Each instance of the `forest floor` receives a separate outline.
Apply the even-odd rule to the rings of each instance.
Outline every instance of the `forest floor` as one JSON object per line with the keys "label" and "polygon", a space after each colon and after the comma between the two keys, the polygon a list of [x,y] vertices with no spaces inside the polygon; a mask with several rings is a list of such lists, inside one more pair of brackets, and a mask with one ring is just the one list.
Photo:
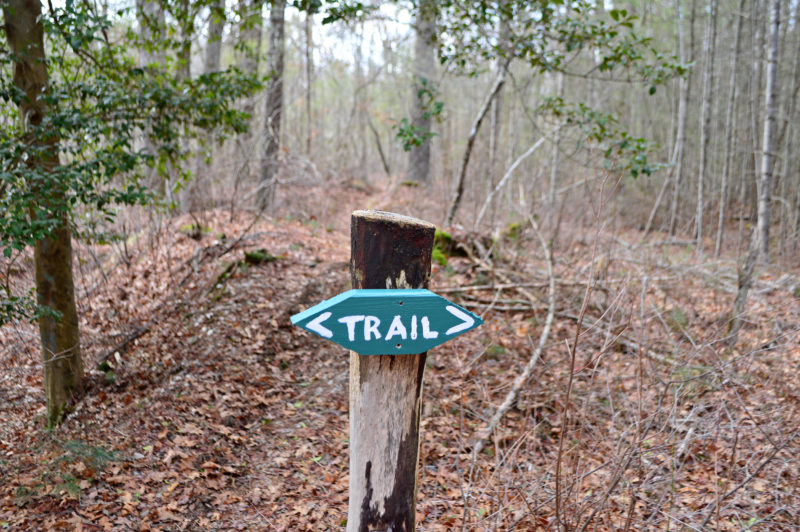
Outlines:
{"label": "forest floor", "polygon": [[[760,267],[738,343],[730,350],[724,341],[737,282],[734,257],[699,260],[692,249],[655,234],[642,245],[640,232],[599,224],[570,225],[565,221],[554,253],[555,321],[529,379],[481,453],[474,457],[470,449],[532,355],[548,315],[548,266],[531,225],[514,226],[497,238],[489,258],[454,257],[434,266],[431,289],[484,316],[485,325],[429,352],[424,389],[417,514],[419,530],[555,530],[557,510],[568,530],[798,530],[800,515],[800,269]],[[112,246],[76,244],[76,275],[87,388],[59,428],[45,432],[42,384],[36,329],[28,324],[9,325],[0,331],[0,530],[342,530],[346,524],[348,476],[348,354],[336,345],[291,326],[288,317],[349,287],[349,212],[356,208],[380,208],[418,215],[419,189],[343,183],[333,187],[294,186],[278,220],[223,209],[152,221]],[[187,235],[195,220],[208,229]],[[29,258],[18,264],[22,284]]]}

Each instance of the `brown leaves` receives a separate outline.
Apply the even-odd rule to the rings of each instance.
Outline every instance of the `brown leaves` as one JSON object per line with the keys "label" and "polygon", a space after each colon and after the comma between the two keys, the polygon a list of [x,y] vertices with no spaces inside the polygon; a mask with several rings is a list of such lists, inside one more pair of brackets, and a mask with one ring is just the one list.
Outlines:
{"label": "brown leaves", "polygon": [[[0,527],[23,530],[341,530],[346,517],[348,477],[348,354],[287,325],[285,318],[306,292],[328,296],[348,279],[344,262],[348,252],[346,232],[318,232],[299,221],[258,222],[244,245],[287,258],[241,270],[210,294],[205,293],[224,267],[225,258],[215,260],[213,239],[193,240],[161,233],[158,247],[135,249],[131,267],[108,268],[109,283],[88,294],[83,319],[87,366],[135,324],[149,323],[151,331],[140,337],[114,363],[115,381],[93,372],[90,389],[63,427],[51,435],[42,435],[35,420],[41,376],[37,358],[31,354],[30,368],[0,371],[15,378],[14,409],[0,429]],[[664,528],[663,511],[692,523],[719,494],[736,486],[759,462],[782,428],[797,424],[798,383],[797,308],[769,292],[734,354],[722,352],[713,341],[726,296],[716,286],[683,274],[643,287],[613,282],[631,278],[625,261],[614,260],[590,302],[589,315],[579,338],[577,360],[592,362],[575,374],[568,421],[561,420],[568,372],[565,341],[573,342],[576,325],[570,319],[556,320],[552,341],[511,411],[473,464],[468,448],[517,375],[541,327],[537,313],[497,309],[487,313],[485,326],[429,353],[424,385],[418,509],[419,527],[429,530],[467,529],[554,530],[554,466],[560,434],[566,434],[563,486],[569,515],[589,516],[618,472],[621,481],[609,495],[595,523],[598,530],[621,529],[634,499],[633,529]],[[781,454],[781,465],[766,470],[740,491],[715,526],[722,530],[746,512],[763,517],[765,509],[798,497],[800,441]],[[585,255],[562,256],[558,311],[576,315],[585,289],[581,272],[592,262]],[[492,283],[492,273],[459,258],[450,258],[449,269],[433,278],[434,287],[451,288]],[[676,369],[644,359],[640,384],[638,353],[606,346],[621,325],[632,338],[679,360]],[[517,262],[495,261],[516,280],[541,286],[541,267],[528,249],[501,250]],[[227,213],[213,212],[204,223],[229,235],[237,235],[251,220],[244,217],[229,225]],[[462,303],[483,313],[497,291],[464,291]],[[650,432],[633,448],[630,468],[618,471],[639,429],[650,426]],[[502,290],[495,305],[510,309],[519,304],[512,288]],[[589,327],[602,315],[611,327],[597,334]],[[103,466],[90,457],[102,450],[116,455]],[[687,319],[658,319],[681,307]],[[772,517],[780,528],[789,518],[780,511]],[[84,451],[67,451],[72,440],[82,441]],[[115,297],[120,287],[128,294],[124,302]],[[99,256],[113,263],[113,253]],[[684,456],[676,453],[685,440]]]}

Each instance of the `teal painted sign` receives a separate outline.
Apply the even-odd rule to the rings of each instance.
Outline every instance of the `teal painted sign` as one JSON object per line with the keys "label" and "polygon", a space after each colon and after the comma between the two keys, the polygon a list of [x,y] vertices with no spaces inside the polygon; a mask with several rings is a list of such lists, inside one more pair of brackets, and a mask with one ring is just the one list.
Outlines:
{"label": "teal painted sign", "polygon": [[353,289],[338,295],[291,317],[292,324],[296,325],[363,355],[394,354],[414,354],[426,351],[482,324],[484,320],[467,310],[428,290],[422,289]]}

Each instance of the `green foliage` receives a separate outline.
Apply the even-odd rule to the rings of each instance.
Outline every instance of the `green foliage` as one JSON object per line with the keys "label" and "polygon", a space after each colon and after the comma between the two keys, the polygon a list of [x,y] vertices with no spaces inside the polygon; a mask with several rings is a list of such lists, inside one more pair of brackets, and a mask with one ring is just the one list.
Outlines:
{"label": "green foliage", "polygon": [[213,229],[209,227],[196,223],[183,224],[179,229],[179,232],[193,239],[197,240],[201,239],[203,235],[208,235],[213,233]]}
{"label": "green foliage", "polygon": [[[638,18],[624,9],[611,9],[605,18],[597,14],[595,1],[529,0],[460,2],[455,0],[447,0],[440,4],[440,34],[444,36],[440,50],[440,59],[442,63],[471,75],[477,74],[481,68],[481,61],[490,61],[500,57],[514,56],[541,72],[568,71],[574,57],[583,50],[591,50],[596,58],[595,68],[600,72],[623,70],[626,79],[638,78],[656,84],[686,71],[686,66],[678,63],[675,57],[664,56],[654,49],[650,38],[639,35],[633,28]],[[500,42],[494,31],[502,20],[508,29],[507,42]]]}
{"label": "green foliage", "polygon": [[246,263],[255,265],[264,263],[275,262],[280,258],[272,255],[263,248],[259,248],[259,249],[247,251],[246,249],[244,252],[244,260]]}
{"label": "green foliage", "polygon": [[434,235],[434,246],[432,254],[433,260],[442,266],[448,269],[448,259],[451,257],[464,257],[468,254],[454,242],[451,234],[441,229],[437,228]]}
{"label": "green foliage", "polygon": [[[681,64],[675,56],[662,54],[654,47],[651,38],[639,34],[635,28],[637,17],[625,9],[616,8],[604,13],[597,12],[595,1],[527,0],[462,2],[455,0],[439,2],[438,36],[440,62],[452,71],[470,76],[478,76],[485,68],[485,64],[501,58],[514,59],[527,65],[537,74],[561,72],[571,76],[647,84],[649,93],[655,94],[657,86],[674,77],[686,75],[691,65]],[[583,140],[600,144],[606,156],[608,165],[628,171],[634,177],[653,174],[660,166],[648,161],[647,154],[655,148],[645,139],[632,137],[618,126],[613,116],[592,110],[582,103],[568,104],[557,98],[550,98],[539,110],[566,117],[566,126],[581,128]],[[417,131],[402,129],[404,146],[421,137]],[[582,53],[584,61],[576,61]]]}
{"label": "green foliage", "polygon": [[37,480],[29,486],[20,486],[15,493],[19,504],[24,505],[51,486],[54,493],[63,493],[76,498],[80,497],[82,480],[90,482],[111,463],[119,460],[117,453],[99,446],[94,446],[78,440],[70,440],[63,442],[57,442],[59,454],[57,458],[49,462]]}
{"label": "green foliage", "polygon": [[515,243],[519,243],[522,233],[524,227],[522,223],[518,222],[511,222],[500,232],[496,239],[496,241],[500,242],[505,241],[510,241]]}
{"label": "green foliage", "polygon": [[[421,115],[424,120],[434,120],[441,122],[444,105],[443,101],[437,101],[438,92],[433,85],[427,78],[420,77],[419,82],[414,84],[415,89]],[[436,135],[436,134],[425,128],[414,125],[406,117],[392,127],[397,131],[396,138],[401,141],[404,151],[409,151],[414,147],[420,146]]]}
{"label": "green foliage", "polygon": [[452,245],[452,235],[449,233],[437,227],[435,230],[434,239],[434,246],[439,247],[443,249],[449,249]]}
{"label": "green foliage", "polygon": [[443,267],[446,267],[448,263],[447,257],[440,247],[437,246],[433,248],[432,255],[433,260]]}
{"label": "green foliage", "polygon": [[679,306],[675,306],[665,317],[665,321],[669,326],[669,327],[675,331],[685,331],[689,324],[689,320],[685,312]]}
{"label": "green foliage", "polygon": [[427,129],[411,124],[408,118],[402,118],[399,123],[392,127],[397,131],[396,138],[401,141],[404,151],[409,151],[414,147],[420,146],[435,135]]}
{"label": "green foliage", "polygon": [[443,256],[447,258],[452,257],[467,257],[467,252],[454,241],[451,234],[441,229],[437,228],[434,235],[434,254],[437,248]]}
{"label": "green foliage", "polygon": [[601,147],[604,151],[607,169],[612,167],[628,172],[635,178],[642,174],[650,175],[663,166],[661,163],[654,163],[648,160],[648,154],[654,152],[657,146],[642,137],[633,137],[621,128],[615,116],[592,109],[583,103],[569,103],[558,97],[545,98],[537,110],[551,115],[563,121],[565,126],[576,127],[582,132],[582,138]]}
{"label": "green foliage", "polygon": [[301,0],[297,0],[292,4],[300,9],[305,10],[311,9],[311,12],[316,13],[324,7],[325,16],[322,21],[323,24],[328,24],[339,21],[351,21],[356,22],[364,20],[374,11],[379,8],[374,5],[368,5],[358,1],[340,0]]}
{"label": "green foliage", "polygon": [[13,322],[28,320],[32,322],[44,316],[52,316],[57,319],[60,318],[60,313],[50,308],[38,305],[32,289],[28,294],[22,295],[14,295],[8,285],[2,287],[3,291],[0,295],[0,326]]}
{"label": "green foliage", "polygon": [[665,165],[662,163],[653,163],[648,160],[647,155],[658,147],[643,137],[633,137],[624,131],[619,131],[617,139],[615,139],[611,146],[607,148],[605,153],[606,161],[606,167],[609,168],[614,165],[618,168],[624,169],[630,172],[631,176],[635,178],[642,174],[650,176],[656,171]]}
{"label": "green foliage", "polygon": [[[65,220],[78,231],[78,213],[95,213],[89,216],[112,223],[120,205],[146,204],[154,199],[143,179],[153,171],[164,175],[179,168],[179,162],[189,155],[186,138],[196,138],[201,144],[207,140],[218,141],[248,128],[248,116],[233,105],[239,98],[252,94],[261,84],[256,77],[233,68],[185,79],[175,75],[176,64],[137,66],[133,44],[148,50],[177,50],[183,43],[174,28],[160,28],[151,42],[144,42],[143,32],[133,29],[126,9],[111,16],[96,12],[90,3],[67,1],[63,7],[52,7],[42,15],[50,81],[42,98],[48,109],[40,125],[24,125],[16,117],[15,109],[25,96],[12,82],[13,54],[0,55],[0,99],[4,104],[0,113],[0,248],[7,258],[46,237]],[[6,294],[0,302],[0,323],[37,315],[31,300]],[[175,12],[174,26],[185,27],[194,13]],[[35,164],[55,155],[60,165]],[[156,148],[152,152],[143,148],[145,137]],[[184,180],[190,176],[185,171],[179,176]]]}
{"label": "green foliage", "polygon": [[416,98],[420,103],[420,107],[422,111],[422,117],[427,120],[435,118],[437,121],[441,121],[441,114],[444,106],[443,102],[435,100],[439,93],[426,77],[419,77],[419,83],[414,85],[416,92]]}

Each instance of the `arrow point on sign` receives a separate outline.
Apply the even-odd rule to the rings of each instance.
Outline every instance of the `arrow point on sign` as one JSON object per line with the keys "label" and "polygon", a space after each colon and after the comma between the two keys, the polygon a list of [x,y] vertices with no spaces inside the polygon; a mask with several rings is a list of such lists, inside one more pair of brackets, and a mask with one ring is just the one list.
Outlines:
{"label": "arrow point on sign", "polygon": [[306,324],[306,328],[316,333],[325,338],[329,338],[333,337],[333,332],[321,324],[331,317],[332,313],[330,312],[324,312]]}
{"label": "arrow point on sign", "polygon": [[448,336],[469,329],[475,323],[475,319],[467,313],[452,305],[446,305],[446,310],[459,319],[463,322],[450,328],[444,333]]}

